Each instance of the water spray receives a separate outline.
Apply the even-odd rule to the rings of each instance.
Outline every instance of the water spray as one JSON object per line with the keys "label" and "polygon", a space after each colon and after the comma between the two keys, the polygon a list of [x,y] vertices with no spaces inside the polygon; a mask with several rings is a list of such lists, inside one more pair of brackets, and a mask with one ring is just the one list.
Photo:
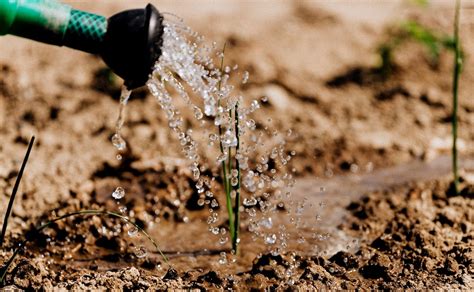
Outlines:
{"label": "water spray", "polygon": [[93,54],[100,55],[106,64],[118,75],[123,78],[128,89],[133,89],[144,85],[148,79],[154,64],[161,55],[161,50],[163,31],[163,17],[153,5],[149,4],[143,9],[126,10],[116,14],[107,19],[106,17],[75,9],[68,5],[62,4],[54,0],[0,0],[0,35],[10,34],[49,44],[68,47]]}

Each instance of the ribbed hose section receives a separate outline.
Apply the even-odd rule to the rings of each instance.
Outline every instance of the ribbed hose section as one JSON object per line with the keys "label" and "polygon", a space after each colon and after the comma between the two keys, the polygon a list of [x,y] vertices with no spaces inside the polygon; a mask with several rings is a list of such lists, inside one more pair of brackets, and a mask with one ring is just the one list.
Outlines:
{"label": "ribbed hose section", "polygon": [[77,10],[72,10],[70,19],[65,33],[63,45],[94,54],[98,54],[100,51],[101,45],[104,39],[104,36],[107,30],[107,19],[102,16]]}

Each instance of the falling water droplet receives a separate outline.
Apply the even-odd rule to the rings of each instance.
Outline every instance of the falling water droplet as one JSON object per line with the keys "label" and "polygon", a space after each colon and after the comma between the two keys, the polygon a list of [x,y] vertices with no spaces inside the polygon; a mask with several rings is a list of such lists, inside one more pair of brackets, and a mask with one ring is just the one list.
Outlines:
{"label": "falling water droplet", "polygon": [[251,103],[251,110],[252,112],[260,108],[260,104],[259,104],[258,100],[253,100]]}
{"label": "falling water droplet", "polygon": [[253,197],[249,198],[245,198],[243,201],[244,206],[251,207],[251,206],[255,206],[257,203],[257,199]]}
{"label": "falling water droplet", "polygon": [[232,169],[231,172],[231,176],[233,177],[237,177],[239,173],[237,169]]}
{"label": "falling water droplet", "polygon": [[139,231],[137,227],[134,226],[127,231],[129,232],[127,232],[130,237],[135,237],[133,236],[137,235],[138,231]]}
{"label": "falling water droplet", "polygon": [[122,199],[125,195],[125,190],[121,187],[117,187],[112,194],[112,197],[117,200]]}
{"label": "falling water droplet", "polygon": [[238,178],[236,177],[232,177],[231,180],[231,185],[233,186],[237,186],[239,182]]}
{"label": "falling water droplet", "polygon": [[236,136],[229,128],[222,137],[222,143],[224,147],[236,147],[238,142]]}
{"label": "falling water droplet", "polygon": [[249,119],[246,123],[247,127],[251,129],[251,130],[255,130],[256,126],[256,124],[254,120],[253,119]]}
{"label": "falling water droplet", "polygon": [[195,118],[199,120],[203,118],[203,114],[200,108],[196,106],[194,108],[194,112]]}
{"label": "falling water droplet", "polygon": [[256,212],[255,208],[249,208],[251,209],[247,209],[247,211],[249,215],[249,216],[254,217],[256,216]]}
{"label": "falling water droplet", "polygon": [[214,198],[211,202],[211,207],[214,208],[215,208],[219,206],[217,200],[215,199]]}
{"label": "falling water droplet", "polygon": [[210,134],[209,136],[209,140],[212,141],[216,141],[218,137],[216,134]]}
{"label": "falling water droplet", "polygon": [[195,180],[199,179],[200,175],[200,170],[197,168],[193,168],[193,171],[192,169],[193,176]]}
{"label": "falling water droplet", "polygon": [[223,153],[219,155],[217,159],[217,162],[220,163],[226,160],[227,158],[227,154],[225,153]]}
{"label": "falling water droplet", "polygon": [[242,84],[246,84],[248,82],[249,78],[249,72],[247,71],[246,70],[243,74],[242,80]]}
{"label": "falling water droplet", "polygon": [[145,247],[141,245],[135,248],[135,252],[134,252],[137,258],[143,258],[147,256],[147,251]]}
{"label": "falling water droplet", "polygon": [[125,150],[126,146],[126,142],[125,141],[120,135],[121,134],[115,133],[112,138],[111,140],[114,146],[120,151]]}
{"label": "falling water droplet", "polygon": [[222,236],[221,238],[220,236],[219,243],[219,244],[223,245],[228,241],[228,237],[226,236]]}
{"label": "falling water droplet", "polygon": [[271,244],[269,245],[275,244],[275,243],[277,239],[276,235],[274,234],[270,234],[265,237],[265,243],[267,244]]}
{"label": "falling water droplet", "polygon": [[273,225],[272,218],[270,217],[266,218],[264,218],[260,221],[260,225],[266,228],[267,229],[273,228],[272,227]]}
{"label": "falling water droplet", "polygon": [[227,256],[225,252],[221,252],[220,255],[218,262],[219,264],[223,265],[227,264]]}
{"label": "falling water droplet", "polygon": [[203,206],[205,204],[205,200],[203,199],[199,199],[197,203],[199,206]]}

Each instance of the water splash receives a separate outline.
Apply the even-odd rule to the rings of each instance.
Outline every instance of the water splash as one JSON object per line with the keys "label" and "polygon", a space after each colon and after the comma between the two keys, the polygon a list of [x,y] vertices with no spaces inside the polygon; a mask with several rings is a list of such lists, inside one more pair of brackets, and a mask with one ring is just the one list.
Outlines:
{"label": "water splash", "polygon": [[[282,192],[293,187],[295,180],[288,166],[296,152],[286,150],[286,139],[294,134],[291,130],[281,133],[271,128],[271,118],[267,118],[265,123],[259,120],[258,110],[269,101],[269,97],[248,100],[234,90],[232,83],[233,71],[237,70],[239,66],[225,66],[222,71],[215,64],[216,60],[222,60],[223,52],[214,53],[217,49],[216,43],[206,45],[203,38],[179,21],[164,20],[162,55],[154,67],[146,85],[166,116],[169,127],[178,140],[183,154],[188,160],[189,169],[200,197],[196,204],[200,206],[208,205],[210,214],[207,221],[210,232],[216,236],[216,241],[221,244],[226,244],[229,238],[220,232],[223,220],[216,209],[224,198],[222,187],[216,186],[216,177],[220,175],[218,169],[223,162],[228,170],[229,178],[228,187],[232,189],[232,199],[236,196],[235,188],[242,186],[241,191],[244,198],[241,208],[247,215],[249,229],[275,252],[286,248],[290,236],[288,231],[284,225],[274,226],[272,217],[285,208],[282,201],[291,197],[291,191]],[[196,120],[190,123],[199,125],[202,131],[192,131],[182,115],[187,110]],[[297,217],[302,215],[305,204],[294,207],[288,206],[288,214]],[[241,76],[240,83],[245,84],[249,82],[249,74],[246,70]],[[304,227],[297,219],[293,219],[296,228]],[[221,255],[219,262],[228,261]],[[174,96],[178,96],[182,102],[177,102]],[[205,171],[211,167],[212,175]],[[235,161],[228,158],[234,155]],[[178,106],[184,103],[184,108]]]}

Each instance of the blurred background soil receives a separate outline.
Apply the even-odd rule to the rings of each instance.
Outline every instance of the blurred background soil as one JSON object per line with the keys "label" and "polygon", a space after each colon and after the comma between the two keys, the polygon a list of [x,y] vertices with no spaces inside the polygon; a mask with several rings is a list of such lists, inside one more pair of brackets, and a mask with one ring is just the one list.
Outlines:
{"label": "blurred background soil", "polygon": [[[417,160],[429,161],[450,152],[451,92],[453,53],[442,51],[437,67],[430,64],[424,47],[415,42],[406,42],[394,52],[394,71],[388,78],[378,78],[373,72],[380,62],[377,48],[388,39],[387,31],[405,20],[415,20],[440,33],[451,34],[454,11],[452,1],[433,1],[427,8],[405,1],[200,1],[155,1],[155,5],[162,11],[177,15],[209,41],[217,41],[217,48],[227,42],[225,61],[230,67],[237,63],[241,72],[249,70],[250,80],[238,88],[248,99],[268,97],[255,120],[263,124],[271,117],[274,129],[284,132],[292,129],[287,148],[296,151],[292,166],[298,177],[330,177],[335,174],[364,173]],[[128,117],[122,132],[130,149],[120,164],[115,158],[116,152],[110,141],[118,112],[119,79],[111,75],[100,58],[65,48],[49,46],[10,36],[0,37],[0,209],[5,210],[30,135],[35,135],[37,140],[13,210],[10,226],[13,236],[10,245],[21,236],[31,223],[49,216],[52,209],[97,206],[114,207],[108,197],[115,186],[122,184],[139,194],[130,203],[130,208],[161,209],[159,217],[181,222],[191,209],[184,201],[181,207],[167,203],[177,198],[188,202],[192,197],[192,183],[183,161],[178,141],[169,130],[163,113],[147,90],[135,90],[128,106]],[[474,153],[474,66],[473,61],[474,1],[464,1],[461,23],[461,38],[466,59],[460,83],[459,132],[459,149],[465,157]],[[66,1],[75,7],[108,16],[124,9],[145,6],[146,1]],[[121,271],[117,277],[135,279],[137,271]],[[472,196],[464,206],[460,213],[472,208]],[[151,279],[146,279],[152,287],[165,287]],[[52,286],[61,281],[51,277]],[[465,220],[473,220],[471,211]],[[193,125],[191,114],[186,122]],[[176,196],[179,188],[187,190]],[[160,200],[146,194],[157,194]],[[470,226],[464,233],[473,233]]]}

